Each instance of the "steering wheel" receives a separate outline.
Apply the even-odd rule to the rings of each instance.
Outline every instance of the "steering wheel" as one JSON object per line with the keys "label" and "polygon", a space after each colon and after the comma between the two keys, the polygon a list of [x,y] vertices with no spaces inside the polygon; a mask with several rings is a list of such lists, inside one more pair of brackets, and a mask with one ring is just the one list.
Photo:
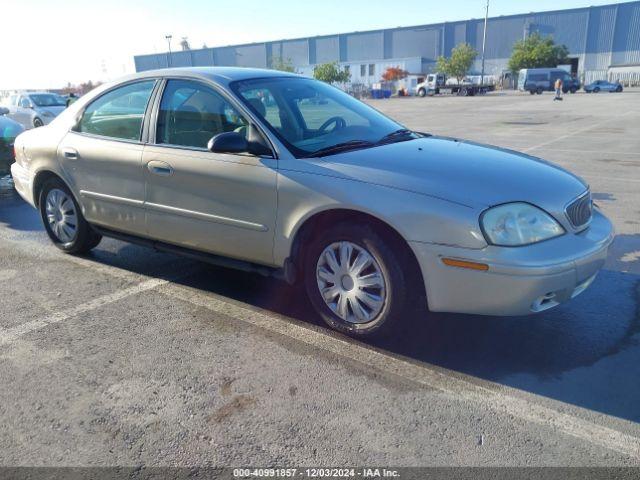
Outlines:
{"label": "steering wheel", "polygon": [[335,116],[330,118],[326,121],[319,127],[318,132],[321,133],[329,132],[328,127],[333,124],[335,124],[334,128],[329,131],[331,132],[342,129],[346,127],[346,122],[341,116]]}

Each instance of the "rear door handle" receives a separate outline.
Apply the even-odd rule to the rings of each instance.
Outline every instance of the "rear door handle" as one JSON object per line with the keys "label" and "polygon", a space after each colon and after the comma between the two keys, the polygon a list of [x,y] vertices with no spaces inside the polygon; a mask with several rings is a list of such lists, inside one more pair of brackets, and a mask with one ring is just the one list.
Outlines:
{"label": "rear door handle", "polygon": [[168,163],[160,161],[151,161],[147,163],[148,170],[152,173],[163,176],[168,176],[172,175],[174,171],[172,167]]}
{"label": "rear door handle", "polygon": [[63,154],[66,159],[78,159],[79,156],[77,150],[76,150],[72,148],[63,148],[62,150]]}

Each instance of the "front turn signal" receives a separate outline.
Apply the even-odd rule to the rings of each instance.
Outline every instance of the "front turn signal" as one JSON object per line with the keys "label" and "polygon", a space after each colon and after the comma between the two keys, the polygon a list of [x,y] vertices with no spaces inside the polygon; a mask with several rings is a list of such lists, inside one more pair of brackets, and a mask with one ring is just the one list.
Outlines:
{"label": "front turn signal", "polygon": [[489,271],[489,265],[480,263],[466,261],[450,258],[443,258],[442,261],[445,265],[453,267],[464,268],[481,271]]}

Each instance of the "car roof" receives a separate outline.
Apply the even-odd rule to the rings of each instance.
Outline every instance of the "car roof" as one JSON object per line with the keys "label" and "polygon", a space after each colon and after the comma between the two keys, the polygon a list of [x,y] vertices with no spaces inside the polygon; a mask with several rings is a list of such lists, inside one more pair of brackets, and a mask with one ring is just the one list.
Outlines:
{"label": "car roof", "polygon": [[300,77],[300,75],[274,70],[253,68],[233,67],[186,67],[182,68],[172,68],[152,70],[136,73],[119,79],[112,83],[120,83],[123,81],[129,81],[137,79],[165,77],[184,77],[205,79],[212,80],[220,84],[227,85],[234,81],[258,78],[291,77]]}

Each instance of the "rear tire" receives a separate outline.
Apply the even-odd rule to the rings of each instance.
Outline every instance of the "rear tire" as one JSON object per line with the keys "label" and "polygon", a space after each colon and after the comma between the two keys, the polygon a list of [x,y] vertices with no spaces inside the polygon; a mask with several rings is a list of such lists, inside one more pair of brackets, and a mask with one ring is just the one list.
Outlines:
{"label": "rear tire", "polygon": [[415,291],[413,279],[409,279],[413,271],[399,248],[391,248],[389,241],[368,225],[340,222],[327,229],[311,241],[303,254],[303,278],[308,298],[316,311],[327,325],[337,330],[357,338],[370,337],[394,336],[400,333],[403,322],[408,321],[407,308],[410,292]]}
{"label": "rear tire", "polygon": [[97,246],[101,240],[102,236],[94,231],[84,218],[79,206],[68,187],[59,178],[53,178],[45,182],[39,194],[39,208],[42,220],[49,237],[56,247],[69,254],[85,253]]}
{"label": "rear tire", "polygon": [[543,93],[543,89],[539,87],[538,89],[537,87],[536,94],[541,95]]}
{"label": "rear tire", "polygon": [[534,95],[536,92],[533,90],[529,90],[530,95]]}
{"label": "rear tire", "polygon": [[597,93],[600,92],[600,88],[599,87],[595,87],[593,90],[593,93]]}

